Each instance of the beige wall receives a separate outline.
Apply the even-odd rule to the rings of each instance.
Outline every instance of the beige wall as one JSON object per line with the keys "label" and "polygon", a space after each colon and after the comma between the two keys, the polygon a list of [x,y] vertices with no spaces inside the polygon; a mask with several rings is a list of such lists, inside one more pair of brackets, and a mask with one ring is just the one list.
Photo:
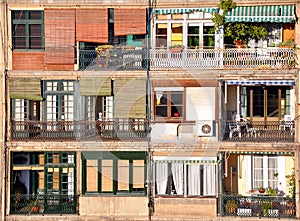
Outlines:
{"label": "beige wall", "polygon": [[94,217],[92,216],[102,217],[106,217],[110,218],[117,217],[122,217],[131,218],[131,220],[147,220],[148,214],[148,197],[137,197],[129,196],[131,197],[121,196],[84,196],[79,198],[79,212],[81,216],[87,216]]}
{"label": "beige wall", "polygon": [[183,219],[183,217],[192,219],[193,218],[213,218],[217,216],[217,198],[155,198],[154,203],[154,208],[155,206],[153,217],[154,221],[156,217],[163,219],[179,218]]}

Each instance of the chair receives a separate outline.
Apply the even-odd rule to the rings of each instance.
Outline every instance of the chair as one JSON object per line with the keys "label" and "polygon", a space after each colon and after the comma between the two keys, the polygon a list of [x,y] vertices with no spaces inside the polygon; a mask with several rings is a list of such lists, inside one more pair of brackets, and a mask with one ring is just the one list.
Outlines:
{"label": "chair", "polygon": [[229,134],[229,138],[232,139],[233,135],[236,134],[237,134],[240,139],[241,137],[241,128],[240,124],[236,121],[237,122],[229,122],[229,132],[230,130]]}
{"label": "chair", "polygon": [[284,115],[284,117],[281,121],[280,119],[279,126],[279,130],[289,130],[291,134],[291,136],[294,132],[294,122],[291,115]]}

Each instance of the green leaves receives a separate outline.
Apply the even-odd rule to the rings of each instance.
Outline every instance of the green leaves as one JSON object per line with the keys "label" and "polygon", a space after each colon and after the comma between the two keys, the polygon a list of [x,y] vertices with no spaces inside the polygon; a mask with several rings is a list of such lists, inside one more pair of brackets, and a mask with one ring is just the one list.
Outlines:
{"label": "green leaves", "polygon": [[253,39],[258,40],[263,38],[267,36],[268,33],[262,25],[255,23],[240,22],[226,23],[225,17],[227,12],[231,10],[236,7],[236,3],[231,0],[220,0],[219,6],[222,12],[218,13],[214,13],[212,19],[214,23],[214,28],[216,32],[219,28],[224,27],[224,37],[225,37],[229,38],[233,43],[237,40],[241,40],[244,42],[243,43],[247,44],[250,39]]}

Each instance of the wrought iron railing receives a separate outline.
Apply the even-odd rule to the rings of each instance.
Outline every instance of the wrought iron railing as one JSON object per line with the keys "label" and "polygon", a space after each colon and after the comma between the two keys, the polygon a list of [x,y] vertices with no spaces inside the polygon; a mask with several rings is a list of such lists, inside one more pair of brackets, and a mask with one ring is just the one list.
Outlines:
{"label": "wrought iron railing", "polygon": [[101,54],[97,54],[95,50],[80,50],[79,65],[79,70],[97,70],[101,69],[122,70],[146,70],[146,49],[127,49],[117,48],[115,49],[108,49],[104,50]]}
{"label": "wrought iron railing", "polygon": [[223,141],[230,141],[237,142],[235,141],[248,142],[246,141],[255,142],[274,142],[272,141],[281,142],[294,142],[295,134],[294,121],[285,122],[283,121],[251,121],[241,122],[231,121],[222,122],[223,136]]}
{"label": "wrought iron railing", "polygon": [[10,213],[13,214],[78,214],[78,195],[58,194],[10,194]]}
{"label": "wrought iron railing", "polygon": [[146,138],[149,132],[149,125],[147,119],[123,118],[116,118],[112,120],[90,121],[11,121],[10,139],[20,141],[58,141],[63,140],[67,141],[78,140],[89,140],[93,141],[102,140],[129,140],[133,141],[138,140],[142,140]]}
{"label": "wrought iron railing", "polygon": [[296,218],[296,208],[295,199],[293,199],[281,196],[264,196],[254,195],[250,196],[222,195],[221,198],[221,216],[229,216],[252,217],[261,217],[284,218]]}
{"label": "wrought iron railing", "polygon": [[239,49],[235,48],[225,49],[184,49],[177,52],[173,52],[168,49],[151,49],[148,51],[145,49],[136,49],[114,48],[104,50],[101,54],[97,54],[95,50],[80,50],[79,65],[80,70],[103,70],[107,69],[120,70],[145,70],[147,67],[147,52],[149,52],[149,60],[150,70],[169,69],[179,68],[182,69],[216,69],[287,69],[295,67],[295,53],[293,48],[249,48]]}

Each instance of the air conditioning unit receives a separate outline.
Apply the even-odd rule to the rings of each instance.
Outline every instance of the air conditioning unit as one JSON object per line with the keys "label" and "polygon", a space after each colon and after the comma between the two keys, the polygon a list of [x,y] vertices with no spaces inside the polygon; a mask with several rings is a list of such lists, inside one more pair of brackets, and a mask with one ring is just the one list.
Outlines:
{"label": "air conditioning unit", "polygon": [[215,136],[215,121],[211,120],[202,120],[200,121],[196,121],[195,130],[196,137],[197,136],[206,137]]}

